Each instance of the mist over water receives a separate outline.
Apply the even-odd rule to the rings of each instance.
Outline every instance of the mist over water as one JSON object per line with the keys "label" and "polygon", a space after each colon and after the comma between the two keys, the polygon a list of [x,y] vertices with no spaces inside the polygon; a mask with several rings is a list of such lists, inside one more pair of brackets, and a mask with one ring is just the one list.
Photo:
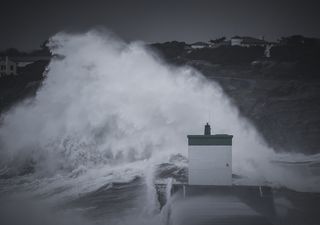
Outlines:
{"label": "mist over water", "polygon": [[60,33],[53,37],[50,44],[53,54],[63,56],[52,60],[49,66],[46,80],[34,99],[18,106],[4,116],[0,134],[4,151],[2,153],[7,161],[30,156],[37,166],[43,166],[40,170],[56,171],[57,169],[72,170],[81,165],[90,166],[97,164],[112,164],[147,159],[154,155],[164,153],[179,153],[186,154],[187,147],[186,134],[203,134],[203,125],[212,117],[213,132],[234,134],[234,156],[235,168],[247,158],[252,159],[256,157],[265,160],[261,154],[272,154],[272,150],[265,147],[253,128],[238,116],[237,110],[231,106],[228,99],[217,84],[208,81],[193,69],[185,67],[176,68],[166,65],[154,54],[145,48],[142,43],[126,44],[105,33],[92,32],[76,35]]}
{"label": "mist over water", "polygon": [[[143,43],[137,42],[127,44],[107,32],[90,31],[84,34],[75,34],[59,33],[50,39],[50,49],[55,56],[50,62],[44,83],[35,97],[16,106],[2,117],[0,131],[1,158],[0,163],[2,173],[7,173],[13,176],[32,171],[32,178],[39,177],[37,191],[43,193],[49,192],[63,185],[68,189],[55,195],[63,197],[93,191],[110,182],[131,180],[137,176],[148,177],[151,184],[150,172],[153,166],[167,160],[170,155],[179,153],[187,156],[187,134],[203,134],[203,126],[207,121],[211,122],[213,133],[226,133],[234,135],[233,142],[233,172],[251,179],[255,182],[268,183],[306,190],[314,185],[314,180],[302,184],[301,180],[303,176],[274,165],[270,162],[280,156],[268,147],[252,125],[246,119],[242,118],[218,85],[212,81],[209,81],[198,72],[189,67],[176,67],[167,65],[151,50],[146,48]],[[293,155],[284,155],[289,159]]]}

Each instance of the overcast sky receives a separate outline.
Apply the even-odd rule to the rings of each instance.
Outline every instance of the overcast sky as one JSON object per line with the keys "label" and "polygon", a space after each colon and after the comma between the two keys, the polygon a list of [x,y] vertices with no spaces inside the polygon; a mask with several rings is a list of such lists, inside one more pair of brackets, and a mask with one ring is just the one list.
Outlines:
{"label": "overcast sky", "polygon": [[45,40],[52,35],[62,30],[75,32],[84,31],[97,26],[103,26],[111,30],[125,40],[142,40],[148,42],[161,42],[175,40],[191,42],[198,41],[205,41],[223,36],[229,37],[236,35],[264,36],[269,40],[274,40],[282,36],[297,34],[314,37],[320,37],[319,23],[320,19],[320,12],[317,1],[299,0],[198,0],[191,1],[187,0],[117,0],[113,1],[103,0],[74,1],[22,0],[9,0],[1,3],[0,23],[1,27],[0,38],[0,49],[11,47],[27,50],[36,48]]}

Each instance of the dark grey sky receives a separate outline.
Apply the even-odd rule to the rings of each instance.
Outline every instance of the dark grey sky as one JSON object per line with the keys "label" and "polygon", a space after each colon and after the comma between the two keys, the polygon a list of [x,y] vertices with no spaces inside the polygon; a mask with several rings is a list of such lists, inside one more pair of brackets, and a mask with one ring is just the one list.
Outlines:
{"label": "dark grey sky", "polygon": [[191,42],[224,36],[230,37],[234,35],[241,35],[264,36],[269,40],[274,40],[279,37],[297,34],[302,34],[306,36],[320,37],[320,12],[317,1],[299,0],[196,0],[160,0],[117,0],[113,1],[103,0],[74,1],[20,0],[8,0],[1,3],[0,24],[1,29],[0,38],[0,49],[15,47],[22,49],[29,49],[36,48],[51,35],[61,30],[72,31],[82,31],[101,25],[113,31],[125,40],[142,40],[148,42],[159,42],[175,40]]}

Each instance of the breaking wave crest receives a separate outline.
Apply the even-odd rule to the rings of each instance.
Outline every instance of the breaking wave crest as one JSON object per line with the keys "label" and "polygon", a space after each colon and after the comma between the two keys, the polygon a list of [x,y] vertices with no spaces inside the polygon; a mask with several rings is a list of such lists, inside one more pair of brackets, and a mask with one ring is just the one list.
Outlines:
{"label": "breaking wave crest", "polygon": [[[281,185],[297,185],[302,177],[291,176],[294,182],[283,183],[284,170],[271,163],[278,155],[268,147],[252,125],[241,116],[217,84],[204,78],[200,73],[189,67],[176,67],[167,65],[154,53],[142,43],[138,42],[127,44],[107,32],[91,31],[84,34],[75,34],[59,33],[51,38],[49,46],[55,56],[49,64],[45,81],[35,97],[16,106],[9,112],[2,116],[0,131],[1,158],[0,163],[2,175],[11,176],[32,173],[39,177],[54,179],[58,176],[66,176],[72,179],[76,177],[83,187],[83,191],[98,188],[112,181],[119,180],[127,173],[131,180],[136,176],[146,176],[145,171],[150,164],[156,165],[167,160],[172,154],[186,155],[187,146],[186,135],[202,133],[203,124],[209,120],[208,113],[212,115],[213,132],[234,134],[233,157],[233,171],[240,175]],[[111,171],[121,171],[109,181],[105,179]],[[67,183],[72,181],[63,180]]]}

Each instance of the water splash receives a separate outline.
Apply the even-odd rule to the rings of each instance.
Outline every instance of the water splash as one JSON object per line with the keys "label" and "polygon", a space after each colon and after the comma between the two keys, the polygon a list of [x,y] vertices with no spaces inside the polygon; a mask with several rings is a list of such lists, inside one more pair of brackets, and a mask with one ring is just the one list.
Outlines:
{"label": "water splash", "polygon": [[126,43],[105,32],[91,31],[84,34],[74,34],[60,33],[51,38],[49,45],[53,54],[60,57],[53,58],[48,67],[47,77],[35,98],[20,104],[3,116],[0,131],[0,167],[5,169],[6,173],[21,174],[21,170],[31,167],[35,174],[41,177],[50,177],[59,174],[65,176],[79,171],[84,173],[106,165],[110,168],[125,165],[132,162],[146,162],[158,155],[168,155],[180,153],[186,155],[187,146],[186,135],[202,133],[202,128],[207,119],[207,112],[211,112],[214,118],[211,122],[214,133],[228,133],[234,135],[233,156],[233,164],[234,172],[251,178],[282,182],[277,175],[282,168],[277,168],[270,163],[276,156],[273,150],[267,146],[251,124],[239,115],[238,110],[233,106],[217,84],[206,80],[200,73],[189,67],[178,67],[168,66],[140,42]]}

